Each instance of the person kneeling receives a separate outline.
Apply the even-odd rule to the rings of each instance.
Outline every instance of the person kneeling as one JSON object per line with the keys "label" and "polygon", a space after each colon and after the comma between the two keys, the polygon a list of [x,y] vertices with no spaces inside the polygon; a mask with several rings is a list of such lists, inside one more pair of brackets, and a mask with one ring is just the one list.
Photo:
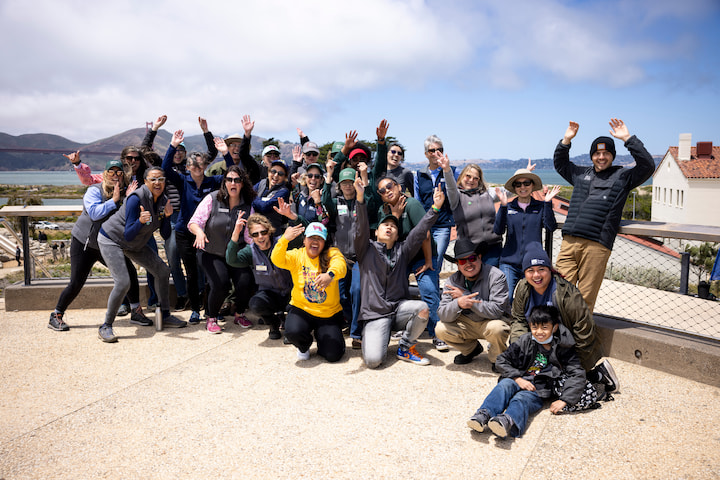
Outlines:
{"label": "person kneeling", "polygon": [[433,208],[429,210],[404,241],[398,243],[399,219],[392,215],[387,215],[381,219],[376,232],[377,241],[370,240],[370,234],[367,207],[365,202],[363,181],[358,177],[355,181],[357,208],[357,219],[355,226],[354,246],[360,270],[362,298],[360,310],[360,321],[362,325],[362,356],[368,368],[378,368],[385,359],[392,330],[403,331],[396,356],[402,360],[425,366],[430,362],[418,353],[415,347],[417,339],[427,325],[429,314],[426,302],[415,300],[406,300],[409,296],[407,265],[420,249],[429,229],[436,221],[445,197],[440,187],[435,190]]}
{"label": "person kneeling", "polygon": [[469,427],[481,433],[487,427],[496,435],[504,439],[509,435],[515,437],[522,435],[525,431],[529,415],[541,409],[544,400],[559,397],[553,401],[550,407],[551,413],[557,414],[562,411],[576,410],[593,407],[596,397],[585,399],[584,392],[588,386],[584,371],[574,348],[575,343],[570,331],[561,324],[557,307],[542,305],[533,308],[528,320],[531,332],[523,335],[497,358],[497,366],[502,374],[500,380],[474,415],[467,422]]}

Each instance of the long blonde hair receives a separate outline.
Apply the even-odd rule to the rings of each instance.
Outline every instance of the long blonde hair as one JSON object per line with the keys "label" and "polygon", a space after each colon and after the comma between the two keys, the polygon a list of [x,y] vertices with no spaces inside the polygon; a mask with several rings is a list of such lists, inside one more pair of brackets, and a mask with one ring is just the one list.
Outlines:
{"label": "long blonde hair", "polygon": [[464,189],[464,178],[466,174],[469,169],[474,169],[478,172],[479,178],[479,182],[478,189],[480,194],[485,193],[483,192],[487,191],[487,186],[484,180],[483,172],[479,165],[475,164],[467,164],[462,170],[458,178],[458,187]]}
{"label": "long blonde hair", "polygon": [[[109,181],[110,176],[116,176],[109,170],[105,170],[103,173],[103,180],[101,184],[101,188],[105,196],[109,198],[113,197],[114,190],[114,186]],[[123,172],[120,180],[121,192],[121,198],[125,197],[125,192],[127,184],[127,173]]]}

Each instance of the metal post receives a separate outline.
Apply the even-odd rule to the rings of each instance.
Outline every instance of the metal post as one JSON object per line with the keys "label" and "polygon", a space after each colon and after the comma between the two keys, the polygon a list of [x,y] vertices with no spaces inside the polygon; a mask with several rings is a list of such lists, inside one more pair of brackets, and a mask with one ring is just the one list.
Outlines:
{"label": "metal post", "polygon": [[27,216],[21,216],[20,221],[21,233],[23,246],[24,270],[24,286],[31,286],[32,273],[29,233],[29,224]]}
{"label": "metal post", "polygon": [[636,197],[636,192],[634,191],[632,192],[633,198],[633,211],[632,218],[634,221],[636,217],[635,215],[635,211],[636,201],[635,203]]}
{"label": "metal post", "polygon": [[681,252],[681,263],[680,286],[680,293],[684,295],[688,294],[689,271],[690,265],[690,254],[687,252]]}

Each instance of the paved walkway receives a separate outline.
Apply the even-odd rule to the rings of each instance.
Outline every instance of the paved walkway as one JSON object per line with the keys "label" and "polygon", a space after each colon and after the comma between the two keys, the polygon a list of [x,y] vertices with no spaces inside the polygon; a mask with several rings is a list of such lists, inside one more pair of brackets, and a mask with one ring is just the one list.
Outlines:
{"label": "paved walkway", "polygon": [[471,431],[464,423],[496,382],[485,354],[466,367],[452,364],[455,352],[439,353],[430,349],[430,342],[422,339],[419,349],[431,359],[431,366],[421,367],[390,359],[385,367],[374,371],[364,368],[358,351],[349,350],[342,362],[330,365],[313,356],[308,362],[297,362],[294,348],[267,339],[266,326],[243,330],[229,322],[221,335],[208,335],[200,326],[157,332],[151,327],[134,327],[124,318],[117,321],[118,344],[107,345],[96,338],[103,310],[70,310],[67,320],[74,328],[63,334],[46,329],[48,312],[0,312],[0,478],[309,478],[313,479],[382,478],[428,479],[433,478],[591,479],[720,478],[720,422],[716,414],[720,390],[614,359],[613,363],[622,383],[622,393],[596,411],[552,417],[547,409],[534,416],[524,437],[504,441]]}

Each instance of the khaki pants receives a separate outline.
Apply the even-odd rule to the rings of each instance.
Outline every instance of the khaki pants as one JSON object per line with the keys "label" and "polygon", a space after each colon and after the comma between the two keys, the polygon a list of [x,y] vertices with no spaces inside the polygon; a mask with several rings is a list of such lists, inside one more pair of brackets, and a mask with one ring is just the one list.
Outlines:
{"label": "khaki pants", "polygon": [[611,250],[597,242],[582,238],[569,235],[565,235],[562,241],[561,248],[556,261],[556,267],[558,271],[567,280],[578,288],[592,313],[593,311],[609,258],[611,254]]}
{"label": "khaki pants", "polygon": [[444,341],[449,345],[460,351],[461,354],[468,355],[475,349],[478,339],[484,339],[490,343],[490,347],[488,352],[488,356],[491,363],[495,363],[497,356],[506,350],[510,330],[510,326],[503,320],[494,320],[474,321],[466,316],[461,314],[456,321],[451,323],[439,322],[436,326],[436,333],[437,337]]}

